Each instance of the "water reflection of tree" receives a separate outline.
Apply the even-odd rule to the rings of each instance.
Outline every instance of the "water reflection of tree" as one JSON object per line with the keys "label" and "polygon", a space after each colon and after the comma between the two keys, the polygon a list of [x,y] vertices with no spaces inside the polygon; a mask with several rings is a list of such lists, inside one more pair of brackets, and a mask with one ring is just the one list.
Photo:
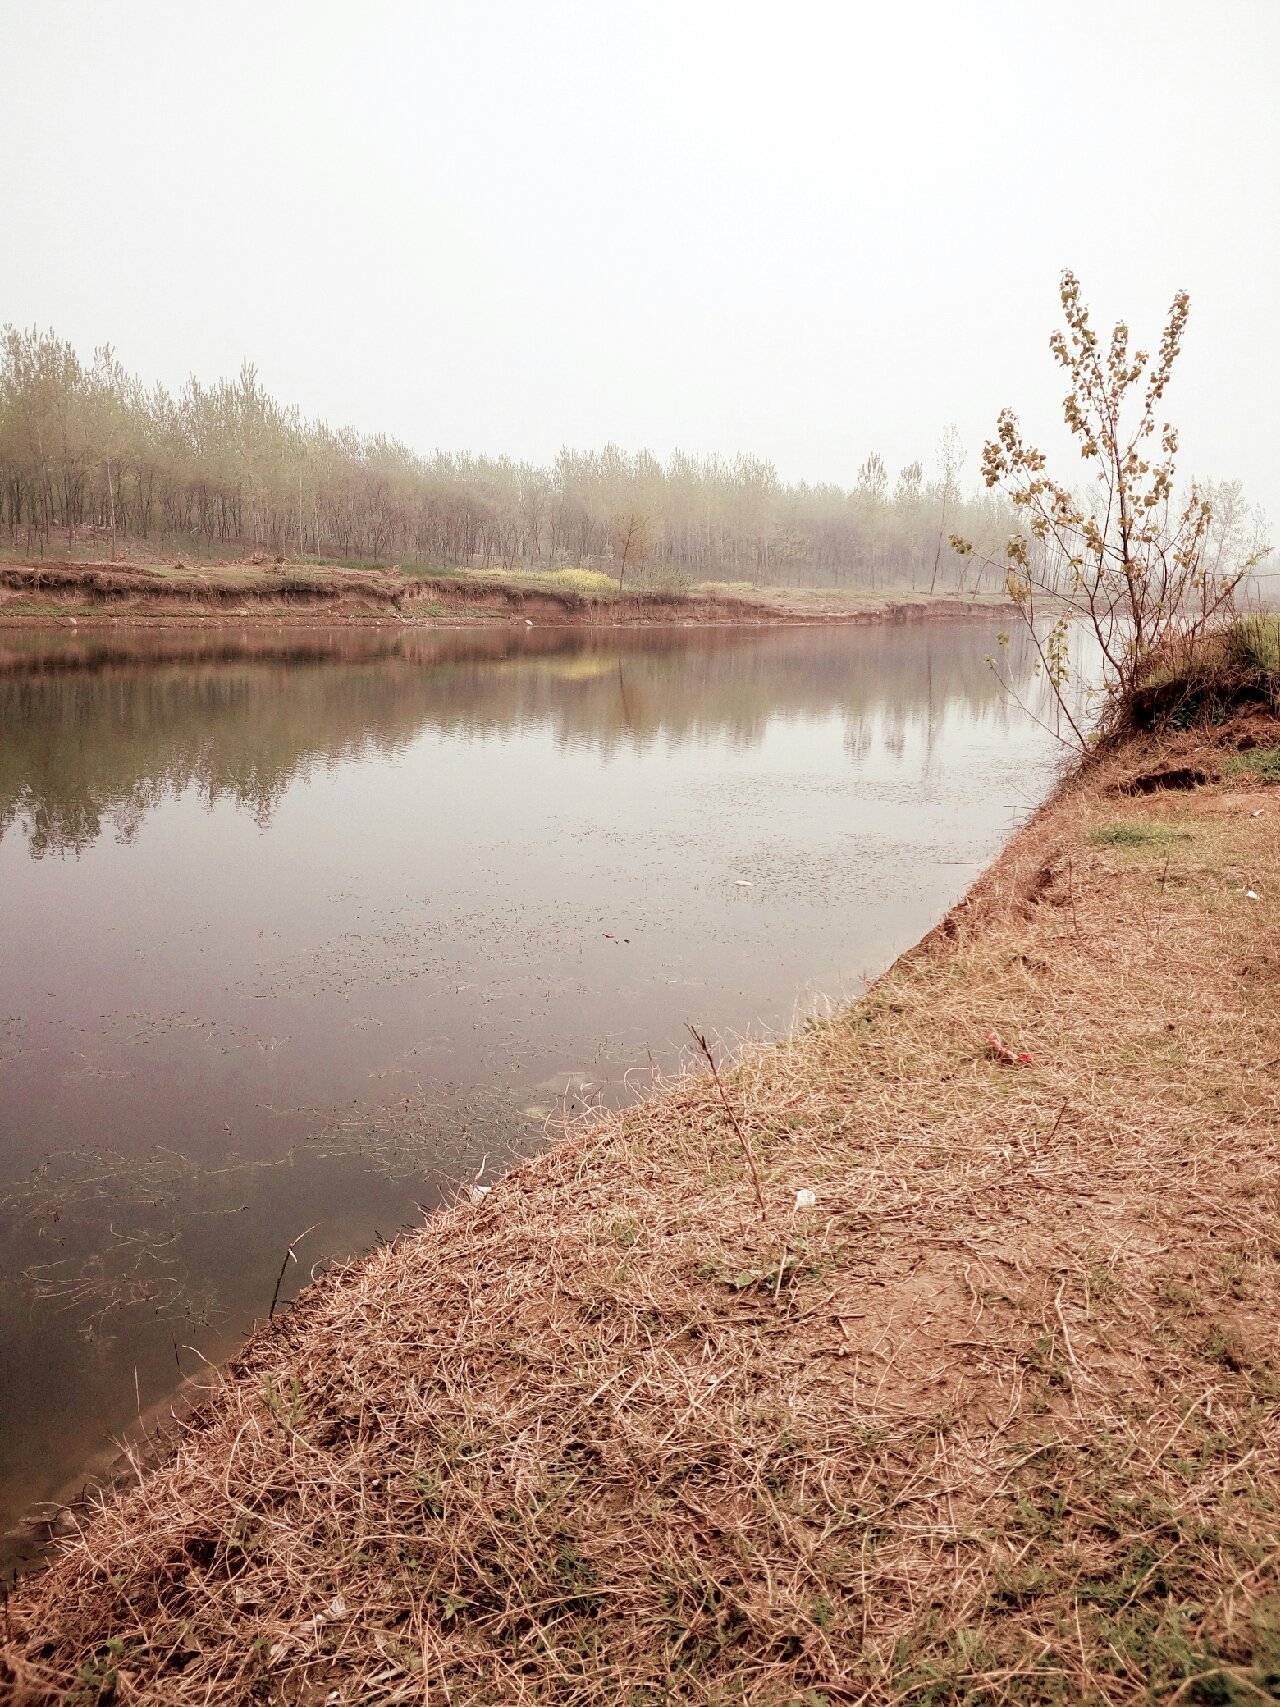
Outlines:
{"label": "water reflection of tree", "polygon": [[1006,719],[1009,707],[984,663],[992,638],[984,623],[906,628],[614,632],[466,633],[364,631],[204,637],[178,632],[89,641],[23,639],[0,654],[0,834],[20,822],[33,856],[86,850],[107,830],[128,841],[162,799],[192,789],[209,805],[228,798],[265,825],[291,781],[316,766],[401,747],[427,729],[458,736],[547,728],[561,744],[588,745],[603,753],[719,740],[746,748],[760,741],[770,721],[842,716],[855,753],[876,739],[897,750],[918,729],[929,747],[952,715]]}

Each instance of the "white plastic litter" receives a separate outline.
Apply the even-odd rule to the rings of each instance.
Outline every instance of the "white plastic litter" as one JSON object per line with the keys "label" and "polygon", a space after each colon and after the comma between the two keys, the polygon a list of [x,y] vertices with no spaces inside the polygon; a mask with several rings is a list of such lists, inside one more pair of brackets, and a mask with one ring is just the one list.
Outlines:
{"label": "white plastic litter", "polygon": [[814,1208],[817,1203],[816,1192],[809,1188],[802,1188],[797,1191],[794,1206],[796,1210]]}
{"label": "white plastic litter", "polygon": [[478,1204],[482,1202],[491,1189],[491,1186],[473,1184],[468,1187],[468,1195],[471,1203]]}
{"label": "white plastic litter", "polygon": [[1257,901],[1260,898],[1257,892],[1252,889],[1246,890],[1246,898]]}

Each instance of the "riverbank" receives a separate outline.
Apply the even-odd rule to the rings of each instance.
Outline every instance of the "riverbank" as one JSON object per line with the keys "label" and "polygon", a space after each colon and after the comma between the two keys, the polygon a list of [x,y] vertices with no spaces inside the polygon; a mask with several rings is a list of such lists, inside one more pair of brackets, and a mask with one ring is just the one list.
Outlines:
{"label": "riverbank", "polygon": [[115,1496],[48,1572],[21,1586],[5,1612],[0,1661],[19,1700],[340,1702],[461,1701],[649,1702],[1246,1701],[1272,1698],[1280,1672],[1280,1380],[1273,1335],[1280,1308],[1280,725],[1258,713],[1205,737],[1133,743],[1066,783],[960,906],[853,1007],[716,1079],[693,1076],[627,1113],[593,1124],[398,1243],[330,1275],[251,1342],[157,1468]]}
{"label": "riverbank", "polygon": [[328,566],[296,567],[235,562],[207,565],[0,561],[0,628],[59,620],[85,626],[111,625],[168,626],[224,621],[270,623],[406,623],[425,625],[635,626],[658,623],[711,624],[908,622],[1007,613],[1007,602],[950,592],[931,594],[901,589],[876,593],[835,589],[776,588],[710,583],[683,591],[660,590],[618,591],[602,574],[568,571],[546,574],[464,571],[440,576]]}

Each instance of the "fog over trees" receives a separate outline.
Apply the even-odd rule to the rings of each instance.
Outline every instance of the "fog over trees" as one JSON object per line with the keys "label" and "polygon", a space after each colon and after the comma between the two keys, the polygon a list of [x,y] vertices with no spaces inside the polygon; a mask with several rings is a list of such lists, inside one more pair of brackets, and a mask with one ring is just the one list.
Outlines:
{"label": "fog over trees", "polygon": [[191,378],[177,395],[133,377],[106,346],[86,362],[53,332],[5,327],[0,349],[0,538],[15,550],[39,556],[259,552],[276,556],[421,566],[544,569],[568,565],[603,567],[625,585],[714,579],[769,584],[970,588],[999,574],[952,552],[951,533],[988,542],[996,556],[1012,524],[1005,498],[968,488],[965,451],[951,428],[929,458],[892,471],[875,451],[863,459],[851,486],[781,482],[771,463],[743,453],[731,460],[676,452],[664,463],[648,452],[563,450],[549,468],[498,456],[416,452],[394,439],[313,422],[266,394],[252,365],[209,386]]}

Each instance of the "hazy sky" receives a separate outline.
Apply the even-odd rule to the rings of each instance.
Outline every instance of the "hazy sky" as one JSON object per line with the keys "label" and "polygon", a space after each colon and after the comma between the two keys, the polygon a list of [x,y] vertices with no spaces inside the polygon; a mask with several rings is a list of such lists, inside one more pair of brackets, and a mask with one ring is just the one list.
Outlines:
{"label": "hazy sky", "polygon": [[864,3],[558,0],[0,0],[0,151],[7,165],[0,258],[0,320],[51,325],[85,350],[109,340],[129,368],[169,384],[234,371],[247,356],[276,395],[330,421],[392,432],[413,444],[551,458],[562,443],[765,454],[786,478],[852,480],[865,453],[931,462],[942,427],[954,419],[971,451],[965,475],[1003,403],[1048,439],[1064,386],[1046,351],[1061,266],[1075,268],[1100,321],[1122,315],[1152,343],[1175,288],[1191,290],[1192,322],[1171,409],[1183,427],[1186,472],[1240,479],[1280,526],[1280,475],[1274,451],[1280,360],[1274,323],[1280,219],[1280,0]]}

